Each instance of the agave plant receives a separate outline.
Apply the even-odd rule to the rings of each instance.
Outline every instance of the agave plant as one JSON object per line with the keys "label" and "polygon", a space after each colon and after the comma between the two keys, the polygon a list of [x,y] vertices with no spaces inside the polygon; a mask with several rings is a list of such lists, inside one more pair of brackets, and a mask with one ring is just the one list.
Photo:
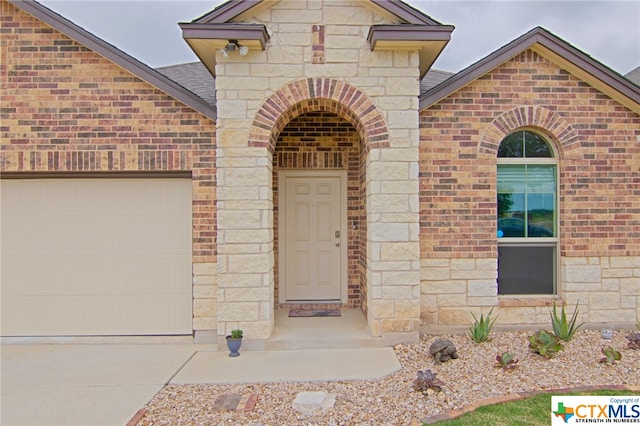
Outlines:
{"label": "agave plant", "polygon": [[470,328],[470,336],[473,341],[477,343],[485,342],[489,339],[489,335],[497,318],[497,315],[495,318],[491,318],[493,308],[488,313],[486,319],[482,313],[479,319],[472,313],[474,320],[474,324]]}
{"label": "agave plant", "polygon": [[576,307],[570,320],[568,320],[564,306],[562,308],[561,314],[558,315],[555,301],[554,300],[553,309],[551,313],[551,317],[554,334],[560,339],[567,342],[571,340],[576,332],[585,323],[581,323],[576,326],[577,317],[579,312],[578,307],[578,302],[576,303]]}
{"label": "agave plant", "polygon": [[599,363],[605,363],[608,365],[612,364],[621,359],[622,357],[621,353],[610,346],[607,347],[602,349],[601,351],[604,356],[604,357],[600,359]]}
{"label": "agave plant", "polygon": [[532,350],[548,359],[552,357],[558,352],[564,348],[558,337],[545,330],[540,330],[528,338],[530,342],[529,346]]}
{"label": "agave plant", "polygon": [[519,360],[514,358],[513,354],[507,351],[500,354],[495,357],[497,362],[496,367],[502,368],[504,370],[508,370],[517,368],[518,366],[517,364]]}

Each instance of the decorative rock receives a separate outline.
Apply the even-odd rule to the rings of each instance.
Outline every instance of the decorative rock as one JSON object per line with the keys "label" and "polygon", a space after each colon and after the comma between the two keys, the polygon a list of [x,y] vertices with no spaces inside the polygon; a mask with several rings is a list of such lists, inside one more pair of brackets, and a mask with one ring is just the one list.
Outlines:
{"label": "decorative rock", "polygon": [[458,357],[457,350],[453,343],[448,339],[442,338],[437,338],[431,345],[429,350],[430,354],[434,356],[434,363],[437,365],[441,363],[441,362],[445,362],[451,359],[457,359]]}
{"label": "decorative rock", "polygon": [[293,403],[293,409],[302,414],[311,416],[325,413],[328,410],[334,406],[336,399],[336,395],[320,391],[313,392],[299,392]]}
{"label": "decorative rock", "polygon": [[613,330],[609,329],[603,329],[601,333],[602,338],[604,339],[611,340],[613,337]]}

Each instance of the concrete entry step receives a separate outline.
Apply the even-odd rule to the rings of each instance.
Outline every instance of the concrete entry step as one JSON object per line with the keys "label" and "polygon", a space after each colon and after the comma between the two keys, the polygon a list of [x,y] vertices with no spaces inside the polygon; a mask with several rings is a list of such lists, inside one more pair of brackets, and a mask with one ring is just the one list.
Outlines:
{"label": "concrete entry step", "polygon": [[289,308],[277,310],[275,314],[275,328],[271,337],[265,341],[265,350],[289,350],[322,349],[369,348],[381,346],[380,339],[372,337],[362,312],[358,309],[341,309],[341,317],[302,317],[294,318],[288,317]]}

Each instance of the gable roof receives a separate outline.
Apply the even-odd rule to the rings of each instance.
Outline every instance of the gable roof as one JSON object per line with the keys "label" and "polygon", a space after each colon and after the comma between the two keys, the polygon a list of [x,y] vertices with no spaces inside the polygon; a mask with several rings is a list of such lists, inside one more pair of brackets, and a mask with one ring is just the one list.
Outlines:
{"label": "gable roof", "polygon": [[[230,0],[218,6],[211,11],[192,21],[192,23],[226,23],[233,20],[263,2],[263,0]],[[369,0],[374,4],[402,20],[405,24],[428,25],[442,25],[442,24],[415,8],[400,0]]]}
{"label": "gable roof", "polygon": [[419,110],[425,109],[448,96],[519,54],[528,49],[532,49],[547,59],[609,96],[613,99],[635,112],[640,113],[640,88],[627,79],[542,27],[537,27],[497,50],[440,84],[421,95],[419,99]]}
{"label": "gable roof", "polygon": [[190,91],[168,78],[164,75],[82,28],[48,8],[33,0],[6,0],[11,4],[100,55],[181,102],[208,117],[215,120],[216,116],[216,108]]}
{"label": "gable roof", "polygon": [[[272,3],[264,0],[229,0],[191,22],[179,23],[183,33],[183,38],[211,73],[215,76],[216,52],[232,42],[253,49],[258,48],[264,51],[270,36],[265,25],[261,24],[243,22],[255,11]],[[449,41],[454,27],[449,25],[444,25],[400,0],[366,0],[370,5],[379,12],[393,16],[400,23],[384,25],[372,25],[367,38],[371,50],[391,50],[410,47],[419,51],[420,77],[424,76]]]}
{"label": "gable roof", "polygon": [[216,92],[215,79],[201,62],[196,62],[186,63],[160,67],[156,68],[157,71],[194,93],[211,105],[216,106]]}

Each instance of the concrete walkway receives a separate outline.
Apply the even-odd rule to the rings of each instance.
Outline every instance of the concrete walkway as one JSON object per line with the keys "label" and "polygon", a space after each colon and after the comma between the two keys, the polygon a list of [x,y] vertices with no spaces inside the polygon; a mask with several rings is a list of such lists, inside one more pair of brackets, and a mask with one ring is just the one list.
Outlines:
{"label": "concrete walkway", "polygon": [[271,351],[241,351],[241,357],[229,358],[227,351],[213,351],[211,345],[182,344],[22,344],[10,343],[1,345],[1,410],[0,425],[123,425],[167,383],[236,383],[282,381],[314,381],[377,378],[398,370],[400,365],[392,349],[387,347],[343,349]]}
{"label": "concrete walkway", "polygon": [[357,348],[349,349],[298,350],[284,351],[241,351],[241,357],[230,358],[226,352],[213,352],[199,351],[187,365],[172,379],[171,383],[180,384],[281,382],[286,381],[317,381],[373,379],[390,374],[400,369],[400,364],[392,348]]}

